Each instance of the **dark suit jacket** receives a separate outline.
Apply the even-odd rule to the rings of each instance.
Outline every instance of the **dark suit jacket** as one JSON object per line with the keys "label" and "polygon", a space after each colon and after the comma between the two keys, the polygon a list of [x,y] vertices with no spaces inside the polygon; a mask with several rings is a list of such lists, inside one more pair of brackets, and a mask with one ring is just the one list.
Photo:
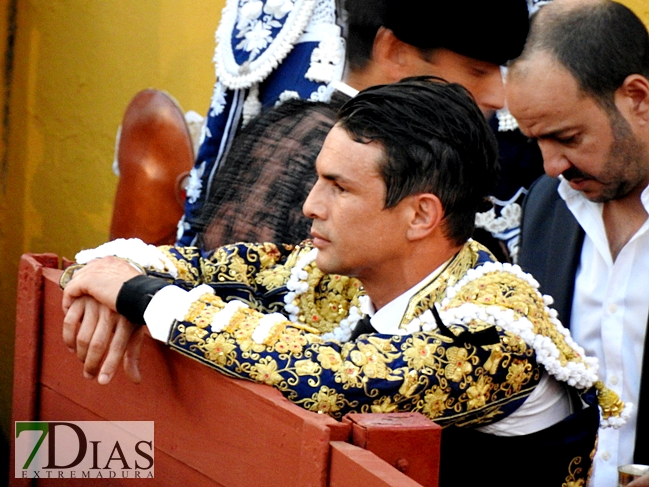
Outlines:
{"label": "dark suit jacket", "polygon": [[[541,292],[552,296],[555,301],[553,307],[559,312],[559,318],[566,327],[570,327],[570,319],[576,274],[580,258],[584,232],[557,192],[559,180],[543,176],[532,185],[524,203],[518,262],[525,271],[530,273],[539,281]],[[634,459],[636,463],[649,464],[649,386],[649,332],[645,340],[643,364],[638,413]]]}

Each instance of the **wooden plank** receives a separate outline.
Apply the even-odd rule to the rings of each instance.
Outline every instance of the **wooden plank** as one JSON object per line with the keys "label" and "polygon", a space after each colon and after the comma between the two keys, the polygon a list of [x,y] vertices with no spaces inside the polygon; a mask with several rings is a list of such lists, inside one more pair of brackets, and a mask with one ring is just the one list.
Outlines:
{"label": "wooden plank", "polygon": [[329,487],[423,487],[419,483],[397,470],[373,453],[369,451],[345,442],[331,442],[331,459],[329,483]]}
{"label": "wooden plank", "polygon": [[14,359],[14,379],[13,383],[14,391],[12,408],[14,419],[19,420],[28,420],[34,418],[37,406],[36,400],[37,384],[39,376],[39,356],[41,340],[41,311],[43,288],[42,270],[44,266],[58,267],[58,259],[55,254],[48,254],[34,255],[26,254],[21,257],[19,268],[15,336],[15,343],[21,345],[16,347]]}
{"label": "wooden plank", "polygon": [[13,424],[17,421],[29,421],[37,418],[38,402],[38,387],[40,368],[41,323],[41,309],[43,293],[43,282],[42,273],[43,267],[58,267],[58,257],[54,254],[24,254],[20,259],[18,275],[17,304],[15,331],[14,373],[13,382],[12,413],[12,435],[10,441],[10,477],[9,482],[11,486],[24,486],[31,485],[31,479],[14,479],[15,445],[15,435]]}
{"label": "wooden plank", "polygon": [[[61,291],[58,286],[59,271],[45,271],[45,290],[42,356],[42,384],[99,417],[109,420],[154,420],[157,448],[206,476],[228,487],[246,487],[262,480],[269,486],[326,486],[329,457],[329,441],[336,439],[348,440],[351,427],[327,416],[311,413],[286,400],[278,391],[268,386],[229,378],[169,349],[164,345],[146,337],[142,350],[141,368],[143,381],[140,385],[133,384],[120,371],[109,385],[105,386],[83,379],[81,363],[65,347],[61,338]],[[55,419],[75,420],[72,410],[69,415]],[[42,410],[43,417],[52,417],[47,409]],[[58,410],[59,417],[66,412]]]}
{"label": "wooden plank", "polygon": [[441,437],[442,428],[420,413],[388,413],[384,414],[347,414],[343,420],[352,423],[352,444],[369,450],[388,463],[426,487],[437,487],[439,482],[439,472]]}
{"label": "wooden plank", "polygon": [[[155,470],[154,479],[150,484],[162,487],[192,486],[211,487],[224,487],[224,486],[169,454],[156,447],[154,456],[155,462]],[[85,408],[71,401],[57,392],[47,387],[41,387],[41,401],[43,412],[42,420],[51,421],[73,420],[78,421],[100,421],[104,419]],[[60,487],[63,482],[66,486],[73,486],[86,487],[90,485],[133,486],[134,479],[122,479],[118,477],[113,479],[73,479],[67,478],[63,481],[59,479],[40,479],[35,483],[39,486],[51,486]],[[156,446],[160,435],[156,429],[155,434]]]}

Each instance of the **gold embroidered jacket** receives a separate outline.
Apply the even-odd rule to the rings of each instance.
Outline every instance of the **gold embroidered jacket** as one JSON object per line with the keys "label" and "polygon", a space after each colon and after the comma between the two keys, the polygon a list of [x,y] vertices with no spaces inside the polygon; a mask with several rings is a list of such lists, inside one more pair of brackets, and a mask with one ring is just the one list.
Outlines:
{"label": "gold embroidered jacket", "polygon": [[[161,249],[177,270],[176,284],[189,288],[208,283],[215,293],[207,292],[189,307],[183,320],[175,321],[168,340],[170,346],[230,376],[265,383],[276,387],[289,399],[307,409],[339,418],[351,411],[366,412],[419,411],[442,425],[489,424],[503,418],[520,406],[539,382],[542,368],[533,349],[518,335],[492,324],[486,315],[446,323],[452,334],[435,329],[399,336],[365,335],[352,342],[323,339],[320,334],[334,330],[356,304],[363,290],[359,280],[342,276],[325,275],[312,263],[305,267],[307,289],[294,300],[300,311],[297,323],[292,323],[286,318],[267,320],[268,313],[283,312],[292,268],[311,248],[307,242],[298,246],[236,244],[205,254],[195,248],[165,247]],[[469,303],[481,307],[494,305],[531,320],[535,330],[557,343],[563,358],[570,359],[574,354],[550,320],[543,299],[530,284],[505,271],[493,272],[463,286],[448,299],[447,290],[491,258],[487,250],[470,241],[434,281],[426,285],[412,298],[401,324],[402,328],[416,321],[435,303],[443,303],[442,316]],[[486,328],[496,328],[497,344],[474,345],[469,337]],[[226,309],[226,302],[238,300],[246,304],[234,313]],[[166,274],[152,271],[158,277]]]}
{"label": "gold embroidered jacket", "polygon": [[[209,253],[186,247],[155,247],[132,241],[114,241],[76,256],[79,263],[109,254],[129,258],[144,267],[149,275],[161,277],[192,292],[193,298],[173,321],[167,342],[171,347],[230,376],[274,385],[290,400],[307,409],[339,418],[349,412],[419,411],[445,428],[440,485],[456,485],[458,470],[469,484],[483,482],[485,473],[507,459],[510,479],[502,485],[551,485],[584,486],[588,480],[600,417],[595,401],[599,401],[605,423],[619,421],[624,407],[617,396],[597,382],[596,366],[573,341],[549,307],[551,299],[540,294],[535,280],[515,266],[493,262],[490,252],[470,240],[437,277],[424,284],[411,299],[399,325],[402,335],[365,334],[352,341],[341,330],[355,326],[364,292],[360,282],[350,277],[323,274],[316,266],[314,250],[308,241],[294,247],[269,244],[234,244]],[[543,370],[568,385],[572,396],[581,395],[574,403],[576,412],[549,428],[524,436],[503,437],[480,432],[473,427],[493,423],[513,413],[539,384]],[[470,472],[463,468],[467,451],[472,452]],[[545,466],[539,471],[534,464],[542,458]],[[580,408],[582,401],[592,407]]]}

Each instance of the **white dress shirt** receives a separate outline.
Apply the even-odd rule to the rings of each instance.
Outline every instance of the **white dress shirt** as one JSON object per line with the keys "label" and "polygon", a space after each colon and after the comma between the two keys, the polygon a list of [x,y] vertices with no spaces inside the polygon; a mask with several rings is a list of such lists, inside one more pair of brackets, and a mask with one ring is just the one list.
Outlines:
{"label": "white dress shirt", "polygon": [[[644,344],[649,308],[649,220],[645,222],[624,247],[614,261],[610,251],[602,216],[603,204],[589,201],[579,192],[572,189],[566,181],[561,181],[558,192],[585,232],[585,236],[576,278],[571,317],[571,331],[574,338],[589,355],[598,357],[600,378],[625,401],[637,406],[639,393]],[[632,463],[637,413],[634,409],[628,423],[620,429],[600,429],[598,448],[594,461],[594,472],[590,485],[594,487],[608,487],[617,485],[617,466]],[[645,188],[641,196],[642,205],[649,211],[649,189]]]}

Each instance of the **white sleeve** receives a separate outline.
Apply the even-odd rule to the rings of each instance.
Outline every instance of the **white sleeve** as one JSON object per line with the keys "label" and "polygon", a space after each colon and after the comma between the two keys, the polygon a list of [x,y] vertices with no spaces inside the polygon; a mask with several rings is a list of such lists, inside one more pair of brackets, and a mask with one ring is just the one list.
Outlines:
{"label": "white sleeve", "polygon": [[188,292],[178,286],[170,285],[159,290],[153,297],[149,303],[144,313],[144,319],[152,337],[155,339],[166,343],[172,326],[175,320],[182,320],[186,314],[190,305],[202,295],[206,293],[214,293],[211,287],[205,285],[201,285]]}
{"label": "white sleeve", "polygon": [[573,412],[570,398],[565,383],[559,382],[544,371],[540,382],[524,403],[513,413],[502,420],[486,426],[475,428],[481,432],[498,436],[521,436],[545,429],[561,421]]}

